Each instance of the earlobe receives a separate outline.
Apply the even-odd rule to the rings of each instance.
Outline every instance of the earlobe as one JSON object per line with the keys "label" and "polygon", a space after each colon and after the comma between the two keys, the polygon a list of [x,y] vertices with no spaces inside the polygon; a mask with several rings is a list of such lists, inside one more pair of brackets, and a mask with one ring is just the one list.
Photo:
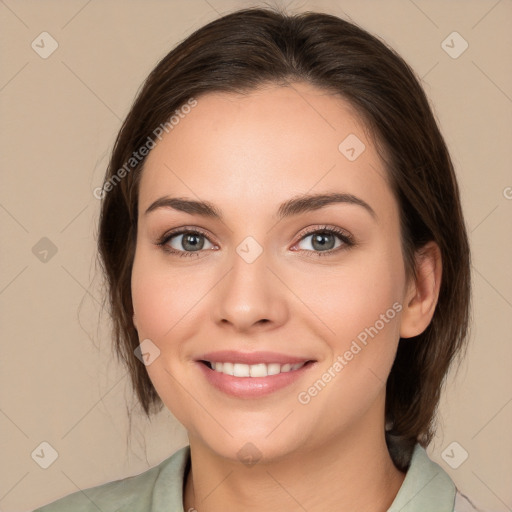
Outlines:
{"label": "earlobe", "polygon": [[408,338],[416,336],[422,333],[427,327],[432,319],[438,300],[442,276],[442,260],[439,247],[435,242],[430,241],[416,253],[416,279],[412,278],[405,298],[400,330],[400,337],[404,338]]}

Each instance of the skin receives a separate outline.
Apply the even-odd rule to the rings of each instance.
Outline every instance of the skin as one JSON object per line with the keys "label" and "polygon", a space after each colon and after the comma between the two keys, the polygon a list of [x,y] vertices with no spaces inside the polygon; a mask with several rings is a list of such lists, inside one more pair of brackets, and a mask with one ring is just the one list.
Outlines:
{"label": "skin", "polygon": [[[384,427],[385,383],[395,356],[399,338],[419,335],[431,320],[439,291],[441,265],[438,248],[431,242],[417,262],[418,280],[407,280],[401,247],[398,206],[386,179],[386,171],[359,117],[346,101],[302,82],[287,86],[264,86],[245,95],[210,93],[198,98],[198,105],[158,143],[147,158],[140,183],[137,244],[132,276],[134,322],[141,340],[150,339],[161,353],[146,369],[162,401],[188,431],[192,465],[184,490],[184,508],[205,512],[230,510],[387,511],[405,478],[393,464],[385,444]],[[209,385],[194,361],[203,352],[226,349],[282,352],[317,361],[297,382],[266,397],[242,399],[226,395]],[[306,405],[296,399],[329,369],[364,329],[371,326],[396,303],[403,307],[351,361]],[[302,194],[334,192],[353,194],[372,207],[375,217],[358,204],[338,203],[278,220],[277,213],[280,203]],[[206,234],[203,249],[185,257],[167,252],[156,242],[172,228],[201,228]],[[221,220],[162,207],[146,213],[149,206],[164,195],[211,202],[223,215]],[[322,255],[305,228],[321,230],[324,226],[340,228],[351,235],[356,245],[348,246],[332,234],[332,253]],[[337,148],[349,134],[354,134],[367,146],[357,159],[350,162]],[[264,251],[253,263],[247,263],[235,250],[248,235],[254,238]],[[242,464],[236,453],[250,441],[262,457],[253,467]],[[166,244],[177,250],[192,252],[179,234]]]}

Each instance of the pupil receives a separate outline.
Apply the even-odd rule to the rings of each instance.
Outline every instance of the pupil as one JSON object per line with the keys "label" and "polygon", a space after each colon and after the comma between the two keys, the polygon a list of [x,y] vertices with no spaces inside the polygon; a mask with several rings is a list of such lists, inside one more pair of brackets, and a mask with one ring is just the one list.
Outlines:
{"label": "pupil", "polygon": [[[198,240],[199,236],[194,234],[187,234],[183,239],[183,247],[188,250],[199,250],[203,247],[204,243],[204,239],[202,243],[198,242]],[[193,241],[195,238],[195,242]]]}
{"label": "pupil", "polygon": [[[313,242],[312,244],[315,249],[326,249],[328,250],[333,248],[334,246],[334,241],[332,235],[328,234],[316,234],[313,238]],[[329,241],[326,242],[325,238],[330,238],[330,244]],[[316,248],[315,244],[319,244],[318,248],[317,246]]]}

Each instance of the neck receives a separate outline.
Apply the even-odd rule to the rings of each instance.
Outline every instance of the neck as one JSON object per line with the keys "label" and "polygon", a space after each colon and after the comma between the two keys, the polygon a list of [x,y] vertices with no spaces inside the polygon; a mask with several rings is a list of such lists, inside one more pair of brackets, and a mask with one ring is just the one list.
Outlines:
{"label": "neck", "polygon": [[310,512],[346,512],[356,510],[363,512],[386,512],[391,505],[406,475],[394,466],[385,442],[384,425],[380,430],[359,428],[323,444],[291,453],[277,461],[263,462],[250,466],[220,457],[195,438],[190,438],[191,469],[184,484],[184,511],[217,512],[228,510],[261,511],[306,510]]}

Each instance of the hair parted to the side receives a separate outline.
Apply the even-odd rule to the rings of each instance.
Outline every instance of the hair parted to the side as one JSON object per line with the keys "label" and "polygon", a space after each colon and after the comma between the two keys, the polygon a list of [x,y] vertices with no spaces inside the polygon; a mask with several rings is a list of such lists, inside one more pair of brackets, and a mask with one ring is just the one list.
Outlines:
{"label": "hair parted to the side", "polygon": [[[147,78],[121,128],[114,146],[105,181],[109,182],[161,124],[192,97],[200,102],[200,96],[209,92],[245,93],[267,84],[289,84],[305,82],[344,98],[355,108],[368,129],[386,166],[389,181],[399,205],[403,254],[408,275],[415,275],[414,259],[416,251],[433,239],[438,245],[442,255],[443,273],[439,299],[432,321],[424,332],[414,338],[400,340],[397,355],[387,382],[386,415],[392,426],[386,435],[391,456],[399,468],[404,468],[415,442],[426,446],[433,436],[435,415],[443,383],[451,362],[463,353],[468,331],[470,296],[470,254],[457,183],[451,159],[424,92],[410,67],[387,45],[354,24],[331,15],[310,12],[294,15],[268,9],[252,8],[237,11],[209,23],[192,34],[161,60]],[[136,239],[139,178],[144,164],[144,159],[103,195],[98,244],[101,261],[107,280],[117,355],[127,367],[140,405],[148,417],[163,407],[143,364],[133,355],[139,341],[133,322],[131,275]]]}

